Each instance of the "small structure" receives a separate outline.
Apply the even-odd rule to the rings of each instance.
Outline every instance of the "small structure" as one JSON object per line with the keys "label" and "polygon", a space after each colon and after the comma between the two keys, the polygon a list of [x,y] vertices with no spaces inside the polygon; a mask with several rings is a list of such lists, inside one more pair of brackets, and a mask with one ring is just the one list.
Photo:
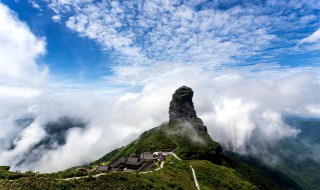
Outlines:
{"label": "small structure", "polygon": [[117,160],[113,162],[112,162],[108,165],[112,171],[116,171],[123,170],[125,168],[125,164],[126,160],[125,158],[121,158]]}
{"label": "small structure", "polygon": [[126,160],[125,158],[121,158],[110,163],[109,165],[105,166],[100,165],[97,169],[97,171],[126,171],[130,172],[132,171],[136,171],[140,172],[149,170],[158,162],[162,162],[165,160],[165,156],[169,154],[172,154],[172,149],[165,149],[161,152],[162,151],[152,153],[150,152],[143,152],[139,155],[135,154],[133,154]]}
{"label": "small structure", "polygon": [[150,170],[155,164],[154,162],[150,161],[147,162],[141,166],[138,170],[138,172],[141,172]]}
{"label": "small structure", "polygon": [[124,170],[129,171],[135,171],[139,169],[143,163],[143,160],[140,159],[139,155],[132,154],[134,155],[131,155],[129,159],[125,162],[126,166],[126,169]]}
{"label": "small structure", "polygon": [[165,160],[165,156],[161,153],[159,153],[158,156],[158,160],[159,162],[163,162]]}
{"label": "small structure", "polygon": [[173,152],[173,150],[169,148],[165,149],[164,150],[163,148],[162,153],[164,156],[169,155],[171,155]]}
{"label": "small structure", "polygon": [[97,168],[97,171],[109,171],[111,168],[109,166],[105,166],[101,165]]}
{"label": "small structure", "polygon": [[147,152],[143,152],[142,154],[141,152],[140,159],[143,160],[153,160],[153,161],[157,159],[158,158],[155,158],[153,153]]}

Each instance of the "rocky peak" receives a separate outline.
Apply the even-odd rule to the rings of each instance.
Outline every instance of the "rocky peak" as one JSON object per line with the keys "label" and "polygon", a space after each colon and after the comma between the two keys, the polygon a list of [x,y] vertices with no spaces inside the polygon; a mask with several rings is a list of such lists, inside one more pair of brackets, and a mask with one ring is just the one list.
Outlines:
{"label": "rocky peak", "polygon": [[201,119],[197,117],[196,113],[192,99],[194,93],[191,88],[184,86],[182,86],[176,90],[172,97],[172,99],[170,103],[169,112],[169,122],[184,122],[184,121],[188,122],[193,125],[196,129],[204,131],[208,131],[207,130],[203,123]]}

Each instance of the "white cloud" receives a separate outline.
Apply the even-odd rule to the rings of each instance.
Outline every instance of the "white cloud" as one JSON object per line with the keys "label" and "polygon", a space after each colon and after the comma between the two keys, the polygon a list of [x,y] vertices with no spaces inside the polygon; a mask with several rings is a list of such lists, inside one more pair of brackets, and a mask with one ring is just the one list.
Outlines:
{"label": "white cloud", "polygon": [[41,11],[43,11],[43,9],[41,7],[36,1],[32,0],[28,0],[28,1],[32,6],[32,7]]}
{"label": "white cloud", "polygon": [[26,24],[18,20],[17,16],[3,4],[0,4],[0,22],[2,23],[2,27],[0,27],[0,81],[3,82],[13,82],[13,81],[21,83],[38,84],[45,80],[48,71],[46,67],[37,65],[36,60],[45,53],[45,40],[37,37],[30,32],[30,30]]}
{"label": "white cloud", "polygon": [[[278,55],[298,50],[294,47],[299,39],[299,31],[315,21],[319,17],[313,12],[319,10],[319,1],[298,1],[294,0],[282,1],[271,1],[256,3],[250,3],[211,1],[212,2],[196,1],[187,2],[179,1],[108,1],[96,2],[88,0],[71,1],[51,0],[49,6],[55,13],[61,15],[62,23],[65,22],[67,27],[82,36],[98,42],[104,50],[112,53],[114,64],[107,66],[112,68],[116,74],[129,72],[134,73],[164,64],[174,63],[172,67],[177,64],[200,65],[204,68],[211,69],[223,66],[234,66],[246,64],[246,60],[251,58],[256,59],[261,55],[264,62],[271,62]],[[128,81],[127,73],[125,78],[120,78],[124,75],[119,75],[117,81],[127,81],[132,84],[136,82]],[[288,14],[287,8],[302,15]],[[284,43],[288,48],[283,49]],[[260,65],[254,61],[252,64]]]}
{"label": "white cloud", "polygon": [[0,98],[5,98],[9,97],[9,98],[13,97],[18,98],[29,98],[37,96],[40,94],[40,91],[37,89],[25,87],[13,86],[1,86],[0,84]]}
{"label": "white cloud", "polygon": [[52,20],[56,22],[59,22],[61,20],[61,16],[59,15],[54,15],[53,17],[52,15]]}
{"label": "white cloud", "polygon": [[317,30],[310,35],[302,39],[299,43],[299,45],[305,45],[305,49],[306,48],[310,50],[320,50],[320,29]]}
{"label": "white cloud", "polygon": [[302,39],[300,43],[312,43],[316,42],[320,40],[320,29],[318,29],[309,36],[303,39]]}
{"label": "white cloud", "polygon": [[[77,3],[55,3],[51,4],[52,9],[71,10],[67,13],[72,15],[67,18],[66,25],[71,29],[77,32],[81,35],[95,40],[108,50],[113,49],[126,59],[120,59],[119,62],[124,62],[130,65],[134,64],[145,65],[157,61],[190,62],[202,63],[206,65],[214,65],[233,62],[234,57],[246,57],[252,55],[266,46],[274,39],[274,35],[268,33],[268,29],[261,24],[259,20],[260,16],[254,16],[249,13],[236,7],[226,11],[210,9],[198,10],[197,12],[194,7],[181,4],[176,1],[168,1],[158,2],[154,1],[140,2],[114,2],[86,3],[82,2],[82,6]],[[132,7],[135,7],[136,11],[132,11]],[[66,4],[64,8],[61,7]]]}

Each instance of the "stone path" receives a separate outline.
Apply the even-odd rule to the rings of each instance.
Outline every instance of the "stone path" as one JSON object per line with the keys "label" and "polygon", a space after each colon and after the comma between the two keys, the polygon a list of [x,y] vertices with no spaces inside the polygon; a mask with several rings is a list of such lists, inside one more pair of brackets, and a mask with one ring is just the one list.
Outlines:
{"label": "stone path", "polygon": [[182,160],[174,153],[172,153],[173,156],[179,160]]}
{"label": "stone path", "polygon": [[190,167],[192,170],[194,180],[195,184],[195,186],[196,186],[198,190],[200,190],[200,188],[197,180],[195,171],[194,170],[190,164]]}
{"label": "stone path", "polygon": [[161,167],[162,169],[164,165],[164,161],[162,161],[159,168],[155,169],[155,171],[157,171],[161,169]]}
{"label": "stone path", "polygon": [[[66,178],[61,180],[66,180],[66,181],[70,180],[79,179],[87,178],[90,176],[80,176],[80,177]],[[106,175],[108,173],[101,173],[93,176],[91,176],[95,178],[103,175]]]}

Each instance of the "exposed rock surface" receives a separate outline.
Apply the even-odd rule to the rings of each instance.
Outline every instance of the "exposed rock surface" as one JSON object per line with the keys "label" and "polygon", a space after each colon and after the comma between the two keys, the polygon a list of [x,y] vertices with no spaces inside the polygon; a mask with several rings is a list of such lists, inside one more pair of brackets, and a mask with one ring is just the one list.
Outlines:
{"label": "exposed rock surface", "polygon": [[192,100],[193,96],[193,92],[191,88],[184,86],[183,86],[178,89],[175,92],[172,97],[172,99],[170,103],[169,112],[169,122],[188,122],[198,130],[205,131],[207,131],[207,129],[204,125],[201,119],[197,117],[193,102]]}

